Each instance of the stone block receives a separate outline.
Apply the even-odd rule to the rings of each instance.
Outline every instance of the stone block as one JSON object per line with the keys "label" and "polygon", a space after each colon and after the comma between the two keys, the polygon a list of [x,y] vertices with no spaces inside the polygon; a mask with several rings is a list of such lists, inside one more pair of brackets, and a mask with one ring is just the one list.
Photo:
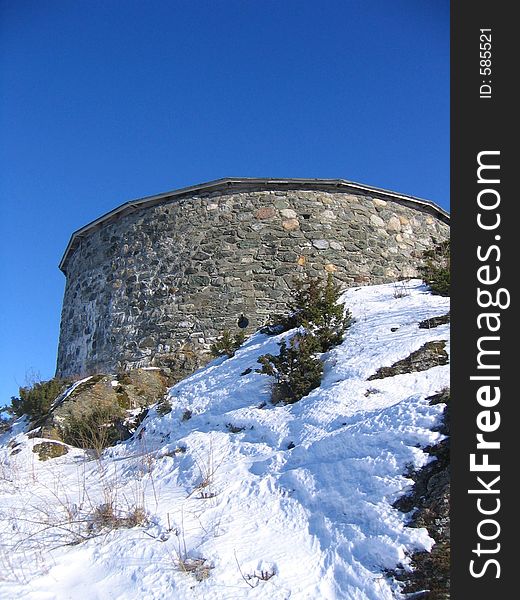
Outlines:
{"label": "stone block", "polygon": [[383,219],[377,215],[371,215],[370,218],[370,223],[376,227],[381,227],[381,228],[385,227],[385,223]]}
{"label": "stone block", "polygon": [[254,215],[256,219],[264,220],[267,219],[271,219],[276,216],[276,211],[274,207],[261,207],[255,211]]}
{"label": "stone block", "polygon": [[321,250],[328,249],[329,247],[329,243],[327,240],[323,239],[316,239],[312,241],[312,244],[316,249]]}
{"label": "stone block", "polygon": [[287,219],[289,220],[284,220],[282,223],[284,230],[289,231],[294,231],[300,228],[299,220],[295,219]]}
{"label": "stone block", "polygon": [[283,219],[297,219],[297,215],[298,216],[296,211],[292,209],[288,209],[284,208],[285,209],[280,210],[280,214]]}

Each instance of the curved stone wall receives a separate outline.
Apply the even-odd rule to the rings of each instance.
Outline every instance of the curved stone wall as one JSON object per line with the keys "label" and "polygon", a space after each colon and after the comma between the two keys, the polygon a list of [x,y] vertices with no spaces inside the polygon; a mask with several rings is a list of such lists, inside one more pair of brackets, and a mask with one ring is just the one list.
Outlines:
{"label": "curved stone wall", "polygon": [[270,314],[284,309],[284,300],[295,275],[306,273],[316,276],[330,271],[346,286],[388,282],[417,275],[421,252],[449,236],[449,217],[432,203],[343,181],[297,180],[221,180],[212,183],[126,204],[75,233],[60,265],[67,278],[62,315],[57,375],[71,376],[154,364],[159,356],[182,352],[201,355],[224,328],[235,328],[242,313],[249,321],[249,330],[265,324]]}

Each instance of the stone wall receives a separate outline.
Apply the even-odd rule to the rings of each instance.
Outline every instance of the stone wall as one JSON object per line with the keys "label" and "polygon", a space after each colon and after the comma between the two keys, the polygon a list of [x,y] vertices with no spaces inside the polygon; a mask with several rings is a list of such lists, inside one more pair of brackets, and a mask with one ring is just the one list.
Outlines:
{"label": "stone wall", "polygon": [[234,329],[241,314],[247,316],[250,331],[264,324],[272,313],[281,311],[293,278],[304,273],[316,276],[331,272],[346,286],[385,282],[416,276],[421,252],[449,236],[449,217],[434,205],[404,198],[370,188],[365,190],[314,183],[305,187],[304,183],[279,185],[267,183],[238,183],[213,189],[195,188],[183,194],[164,195],[152,201],[126,205],[75,233],[60,266],[67,276],[62,316],[57,375],[68,376],[150,365],[169,354],[201,356],[224,327]]}

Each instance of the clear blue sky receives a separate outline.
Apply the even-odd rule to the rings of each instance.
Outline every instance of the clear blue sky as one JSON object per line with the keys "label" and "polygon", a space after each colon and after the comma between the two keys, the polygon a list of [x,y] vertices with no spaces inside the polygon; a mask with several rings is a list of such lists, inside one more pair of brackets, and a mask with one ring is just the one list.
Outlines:
{"label": "clear blue sky", "polygon": [[427,198],[449,209],[449,2],[445,0],[32,0],[0,0],[0,284],[0,406],[16,393],[31,371],[46,379],[54,375],[64,277],[56,267],[73,231],[127,200],[227,176],[343,178]]}

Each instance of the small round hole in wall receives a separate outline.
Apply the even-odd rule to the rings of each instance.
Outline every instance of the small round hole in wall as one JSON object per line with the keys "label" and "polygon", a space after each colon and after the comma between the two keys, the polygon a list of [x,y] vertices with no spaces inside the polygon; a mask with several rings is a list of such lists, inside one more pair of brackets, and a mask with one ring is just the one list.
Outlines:
{"label": "small round hole in wall", "polygon": [[249,321],[245,315],[241,314],[239,318],[237,323],[238,327],[242,329],[246,328],[249,324]]}

